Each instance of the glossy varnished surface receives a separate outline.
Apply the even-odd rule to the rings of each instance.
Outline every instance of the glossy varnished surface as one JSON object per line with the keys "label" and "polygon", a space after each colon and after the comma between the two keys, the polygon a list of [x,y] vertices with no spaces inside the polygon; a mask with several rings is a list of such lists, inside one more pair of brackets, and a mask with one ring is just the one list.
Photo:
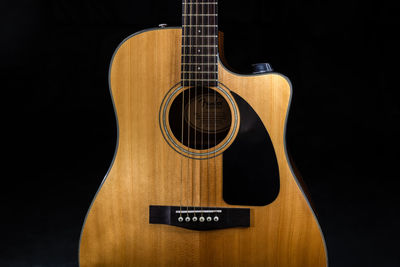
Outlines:
{"label": "glossy varnished surface", "polygon": [[[82,233],[80,248],[80,266],[280,266],[284,267],[299,266],[326,266],[326,257],[323,238],[316,220],[291,171],[286,154],[284,140],[285,123],[291,92],[290,85],[285,78],[277,74],[250,76],[241,76],[231,73],[220,65],[219,70],[219,81],[246,100],[259,115],[269,133],[274,146],[279,166],[281,188],[277,199],[270,205],[259,207],[251,207],[251,227],[200,232],[164,225],[149,225],[149,205],[180,205],[180,189],[183,185],[183,205],[193,205],[231,207],[222,200],[222,156],[211,160],[193,160],[183,159],[165,141],[158,126],[160,105],[167,91],[180,81],[180,57],[181,29],[163,29],[144,32],[130,38],[123,43],[114,57],[111,69],[110,82],[119,125],[119,140],[116,155],[112,166],[88,213]],[[181,165],[194,179],[185,175],[181,186]]]}

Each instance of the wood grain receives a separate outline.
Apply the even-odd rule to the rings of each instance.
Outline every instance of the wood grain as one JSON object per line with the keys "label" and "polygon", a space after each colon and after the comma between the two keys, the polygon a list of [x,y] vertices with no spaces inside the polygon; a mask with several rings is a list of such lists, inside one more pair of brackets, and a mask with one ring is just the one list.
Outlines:
{"label": "wood grain", "polygon": [[[251,227],[199,232],[165,225],[149,225],[149,205],[180,205],[181,188],[183,188],[183,205],[195,205],[229,207],[222,199],[222,156],[209,160],[193,160],[181,157],[165,142],[158,124],[160,103],[170,88],[180,81],[180,61],[181,29],[161,29],[143,32],[128,39],[120,46],[113,60],[110,77],[112,94],[118,118],[119,138],[116,155],[112,166],[88,213],[81,236],[79,260],[81,266],[265,266],[300,267],[305,266],[318,267],[327,265],[324,241],[315,217],[292,173],[285,150],[284,136],[285,122],[291,95],[290,85],[285,78],[277,74],[242,76],[230,72],[219,64],[219,81],[246,100],[259,115],[268,131],[275,149],[279,166],[281,186],[279,196],[272,204],[260,207],[251,207]],[[181,166],[186,173],[181,181]]]}

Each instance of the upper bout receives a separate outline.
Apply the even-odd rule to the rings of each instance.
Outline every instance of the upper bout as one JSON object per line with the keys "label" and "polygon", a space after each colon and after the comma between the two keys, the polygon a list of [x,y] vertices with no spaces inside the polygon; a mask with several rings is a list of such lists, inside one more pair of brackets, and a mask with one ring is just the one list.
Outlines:
{"label": "upper bout", "polygon": [[292,92],[291,84],[288,78],[280,74],[276,73],[249,75],[243,75],[231,72],[220,61],[219,68],[219,81],[232,91],[241,96],[255,111],[261,119],[271,138],[277,153],[282,153],[281,157],[284,157],[284,140],[286,121],[290,104]]}

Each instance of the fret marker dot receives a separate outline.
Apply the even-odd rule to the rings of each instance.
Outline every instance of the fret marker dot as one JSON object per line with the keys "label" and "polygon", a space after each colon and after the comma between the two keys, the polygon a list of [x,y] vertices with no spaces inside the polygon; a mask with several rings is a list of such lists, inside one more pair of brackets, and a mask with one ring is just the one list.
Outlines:
{"label": "fret marker dot", "polygon": [[198,50],[199,54],[201,51],[199,48]]}
{"label": "fret marker dot", "polygon": [[202,69],[200,68],[202,67],[198,67],[198,70]]}

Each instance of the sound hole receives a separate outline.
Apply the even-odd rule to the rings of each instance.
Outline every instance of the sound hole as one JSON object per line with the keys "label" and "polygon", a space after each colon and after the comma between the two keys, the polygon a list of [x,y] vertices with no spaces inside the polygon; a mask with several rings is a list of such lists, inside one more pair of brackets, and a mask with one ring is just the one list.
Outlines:
{"label": "sound hole", "polygon": [[231,126],[232,120],[231,112],[228,104],[224,97],[218,92],[210,88],[192,87],[181,92],[174,100],[171,105],[168,117],[171,130],[177,140],[186,146],[193,149],[202,150],[211,148],[219,144],[228,134]]}

